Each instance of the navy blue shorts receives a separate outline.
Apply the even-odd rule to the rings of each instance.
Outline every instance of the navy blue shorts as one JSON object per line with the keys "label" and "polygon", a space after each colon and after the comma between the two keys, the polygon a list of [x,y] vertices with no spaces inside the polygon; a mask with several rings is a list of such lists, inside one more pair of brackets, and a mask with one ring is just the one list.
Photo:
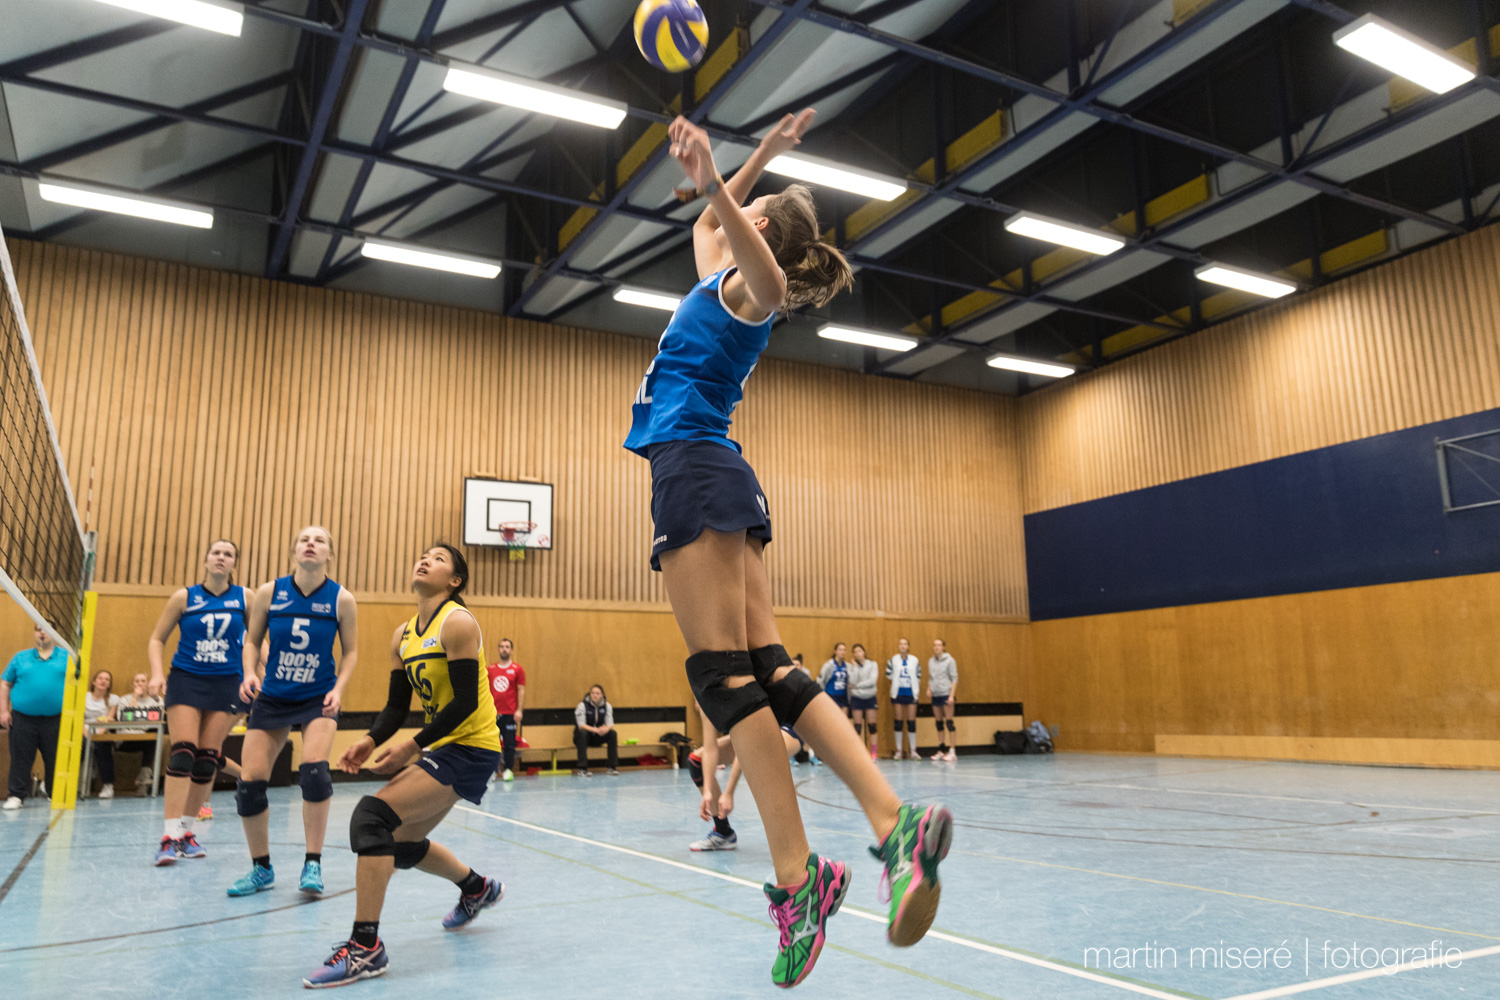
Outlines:
{"label": "navy blue shorts", "polygon": [[239,689],[242,679],[241,675],[205,675],[192,673],[179,668],[168,672],[164,702],[166,707],[181,705],[192,707],[202,712],[223,712],[236,714],[239,703]]}
{"label": "navy blue shorts", "polygon": [[877,697],[864,698],[851,696],[849,699],[849,707],[854,710],[859,710],[864,711],[877,709],[878,703]]}
{"label": "navy blue shorts", "polygon": [[[269,696],[262,692],[253,703],[246,723],[247,729],[272,730],[306,725],[323,717],[324,694],[303,700],[286,700]],[[330,717],[336,722],[337,716]]]}
{"label": "navy blue shorts", "polygon": [[660,572],[660,554],[692,543],[706,529],[727,533],[742,531],[768,545],[773,538],[767,502],[753,470],[736,450],[711,441],[673,441],[648,446],[647,456],[651,464],[653,536],[651,568]]}
{"label": "navy blue shorts", "polygon": [[783,725],[779,728],[785,733],[798,741],[800,752],[806,748],[806,743],[800,736],[792,726],[787,725]]}
{"label": "navy blue shorts", "polygon": [[494,750],[477,748],[457,743],[449,743],[427,752],[413,765],[421,768],[440,783],[450,787],[462,798],[479,805],[489,782],[499,766],[502,754]]}
{"label": "navy blue shorts", "polygon": [[905,705],[910,704],[916,704],[915,696],[911,694],[898,694],[892,697],[893,704]]}
{"label": "navy blue shorts", "polygon": [[847,710],[849,707],[849,700],[846,693],[834,693],[825,691],[838,707]]}
{"label": "navy blue shorts", "polygon": [[935,707],[943,707],[948,705],[950,701],[950,695],[931,695],[931,704]]}

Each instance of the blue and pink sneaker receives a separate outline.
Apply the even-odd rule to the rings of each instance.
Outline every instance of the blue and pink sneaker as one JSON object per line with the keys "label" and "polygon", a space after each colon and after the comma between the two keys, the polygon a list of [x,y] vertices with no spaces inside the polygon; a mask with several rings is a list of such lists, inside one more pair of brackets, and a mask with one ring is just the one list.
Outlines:
{"label": "blue and pink sneaker", "polygon": [[389,959],[382,941],[378,941],[373,948],[366,948],[350,940],[336,945],[333,953],[320,968],[302,979],[304,987],[314,989],[336,987],[383,975],[388,969]]}
{"label": "blue and pink sneaker", "polygon": [[484,889],[475,896],[460,894],[459,902],[451,912],[443,918],[442,925],[445,930],[451,931],[460,929],[472,921],[480,911],[493,905],[504,897],[504,884],[498,880],[486,877]]}
{"label": "blue and pink sneaker", "polygon": [[770,903],[769,912],[780,933],[777,956],[772,969],[773,982],[778,987],[789,988],[800,984],[812,970],[825,942],[825,923],[839,909],[848,891],[851,877],[844,862],[830,861],[811,853],[807,865],[807,877],[796,887],[784,887],[767,883],[763,888]]}
{"label": "blue and pink sneaker", "polygon": [[890,901],[888,940],[896,947],[912,946],[925,935],[933,923],[941,895],[938,873],[938,865],[948,854],[951,846],[953,822],[950,811],[938,805],[926,807],[910,804],[901,806],[896,825],[881,845],[868,850],[886,865],[881,884]]}
{"label": "blue and pink sneaker", "polygon": [[207,856],[206,850],[196,839],[193,833],[187,832],[177,843],[181,856],[186,859],[201,859]]}
{"label": "blue and pink sneaker", "polygon": [[173,864],[182,854],[177,840],[168,836],[163,836],[158,850],[154,856],[154,866],[165,866]]}

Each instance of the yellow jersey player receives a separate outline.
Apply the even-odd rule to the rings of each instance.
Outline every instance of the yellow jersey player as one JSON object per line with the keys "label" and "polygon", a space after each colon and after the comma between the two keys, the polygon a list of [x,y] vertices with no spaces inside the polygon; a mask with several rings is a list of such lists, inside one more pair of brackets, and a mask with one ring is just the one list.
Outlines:
{"label": "yellow jersey player", "polygon": [[350,846],[358,856],[356,914],[351,937],[302,982],[308,988],[334,987],[386,973],[389,959],[377,931],[386,888],[394,869],[416,868],[452,881],[461,889],[458,905],[442,920],[444,930],[459,930],[504,896],[501,881],[478,874],[445,847],[426,838],[462,797],[478,805],[500,760],[501,741],[489,697],[481,698],[487,679],[480,627],[460,596],[470,578],[466,560],[456,547],[438,542],[419,558],[412,573],[412,587],[418,597],[417,612],[392,636],[389,698],[367,735],[350,747],[338,762],[343,771],[355,774],[377,748],[396,734],[407,714],[413,690],[420,696],[425,726],[412,736],[387,745],[369,764],[370,771],[394,776],[380,791],[359,800],[350,821]]}

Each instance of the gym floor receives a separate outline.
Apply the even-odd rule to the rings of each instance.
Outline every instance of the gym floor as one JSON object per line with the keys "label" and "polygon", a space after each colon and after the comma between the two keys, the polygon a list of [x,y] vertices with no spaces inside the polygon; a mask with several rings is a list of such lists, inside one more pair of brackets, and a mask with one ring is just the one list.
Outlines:
{"label": "gym floor", "polygon": [[[1060,754],[1052,757],[966,757],[953,764],[886,761],[881,765],[903,796],[948,803],[959,823],[934,933],[909,951],[887,946],[870,834],[844,787],[821,767],[794,766],[813,849],[850,861],[855,881],[817,968],[798,993],[818,997],[981,997],[1028,1000],[1146,996],[1254,1000],[1305,994],[1329,1000],[1405,1000],[1500,996],[1500,911],[1495,907],[1500,773]],[[477,869],[507,883],[507,897],[465,931],[448,935],[438,926],[457,890],[421,872],[397,873],[380,930],[392,957],[387,976],[352,986],[357,996],[471,998],[767,996],[775,941],[759,886],[771,867],[752,801],[743,791],[734,816],[742,847],[735,853],[691,854],[686,845],[703,833],[687,771],[653,771],[610,778],[543,777],[493,787],[481,808],[456,809],[434,835]],[[300,812],[294,789],[272,790],[274,890],[245,900],[223,894],[248,865],[231,795],[215,796],[218,819],[199,833],[210,857],[157,870],[149,860],[160,830],[159,800],[87,800],[71,815],[32,806],[0,818],[0,976],[10,997],[288,997],[350,930],[354,865],[343,834],[352,805],[374,784],[337,787],[325,856],[326,898],[305,902],[294,889],[302,852]]]}

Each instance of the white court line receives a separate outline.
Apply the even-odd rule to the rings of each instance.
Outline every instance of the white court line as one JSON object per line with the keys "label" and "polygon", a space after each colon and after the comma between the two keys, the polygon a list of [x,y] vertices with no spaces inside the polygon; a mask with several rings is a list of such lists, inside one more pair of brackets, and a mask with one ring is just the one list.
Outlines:
{"label": "white court line", "polygon": [[[926,936],[1027,964],[1162,1000],[1183,1000],[1185,994],[1164,992],[1144,985],[1117,979],[1043,959],[1038,957],[967,939],[939,931],[929,931]],[[655,855],[506,817],[468,806],[456,805],[456,809],[523,828],[628,855],[760,890],[761,884],[734,876]],[[846,905],[839,911],[884,925],[887,917]]]}
{"label": "white court line", "polygon": [[1205,795],[1352,806],[1362,808],[1396,809],[1442,813],[1460,812],[1470,815],[1500,815],[1497,811],[1478,810],[1459,807],[1428,807],[1326,799],[1203,790],[1169,788],[1128,784],[1104,784],[1091,782],[1084,786],[1196,795]]}
{"label": "white court line", "polygon": [[1443,965],[1453,961],[1460,961],[1500,954],[1500,944],[1463,953],[1451,958],[1427,958],[1400,965],[1369,969],[1324,979],[1265,990],[1233,997],[1228,1000],[1269,1000],[1358,981],[1394,975],[1403,972]]}

